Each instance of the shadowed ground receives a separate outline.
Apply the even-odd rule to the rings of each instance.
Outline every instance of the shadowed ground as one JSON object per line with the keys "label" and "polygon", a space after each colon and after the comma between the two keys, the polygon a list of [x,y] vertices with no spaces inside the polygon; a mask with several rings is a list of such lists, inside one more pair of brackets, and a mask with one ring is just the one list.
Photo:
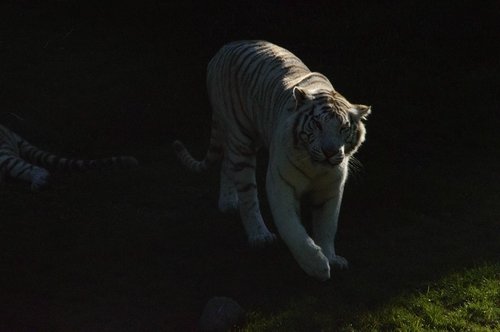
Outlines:
{"label": "shadowed ground", "polygon": [[[0,187],[0,330],[62,330],[101,331],[194,330],[205,301],[214,296],[230,296],[247,309],[273,315],[296,301],[311,301],[316,308],[327,307],[332,316],[333,328],[349,325],[358,315],[384,305],[394,297],[420,288],[453,272],[485,262],[498,262],[499,245],[500,193],[498,119],[498,55],[491,43],[498,39],[497,4],[485,1],[482,7],[466,4],[431,5],[418,1],[373,6],[358,0],[345,5],[275,1],[259,4],[213,6],[152,1],[101,4],[69,1],[7,1],[0,4],[0,123],[7,124],[38,146],[71,156],[100,157],[112,154],[133,154],[141,161],[139,169],[56,175],[53,188],[40,194],[30,194],[28,185],[10,181]],[[290,49],[313,70],[324,73],[349,100],[374,106],[367,124],[367,141],[357,156],[364,166],[349,179],[341,214],[337,251],[350,260],[351,270],[334,274],[331,280],[323,284],[304,276],[282,243],[258,252],[249,250],[238,218],[219,214],[216,208],[218,173],[216,169],[202,176],[186,172],[176,161],[169,145],[174,138],[181,138],[198,157],[203,156],[208,143],[210,110],[205,89],[205,68],[210,58],[223,43],[237,39],[266,39]],[[296,321],[297,328],[314,329],[310,322]],[[13,112],[25,120],[15,119],[6,112]],[[264,203],[266,221],[272,221]]]}

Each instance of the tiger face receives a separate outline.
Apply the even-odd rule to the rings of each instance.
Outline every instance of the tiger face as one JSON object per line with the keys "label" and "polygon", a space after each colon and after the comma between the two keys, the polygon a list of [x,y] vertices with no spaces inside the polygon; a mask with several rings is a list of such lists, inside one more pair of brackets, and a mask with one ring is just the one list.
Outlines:
{"label": "tiger face", "polygon": [[321,163],[335,166],[343,162],[345,158],[350,156],[355,153],[364,140],[365,132],[364,126],[362,122],[370,112],[370,107],[362,105],[353,105],[343,98],[340,94],[329,91],[316,91],[310,92],[296,86],[293,92],[297,105],[296,109],[300,114],[295,125],[296,135],[298,139],[306,149],[313,162]]}

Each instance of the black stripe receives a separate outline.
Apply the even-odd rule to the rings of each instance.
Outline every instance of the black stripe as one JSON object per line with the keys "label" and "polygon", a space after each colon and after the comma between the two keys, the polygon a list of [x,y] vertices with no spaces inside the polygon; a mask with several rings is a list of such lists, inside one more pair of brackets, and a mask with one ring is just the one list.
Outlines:
{"label": "black stripe", "polygon": [[329,106],[328,104],[319,106],[320,108],[320,112],[323,113],[331,114],[332,113],[332,109],[330,105]]}
{"label": "black stripe", "polygon": [[297,147],[299,140],[299,132],[298,128],[300,123],[302,122],[301,120],[303,119],[304,115],[303,113],[300,113],[296,118],[294,123],[292,132],[293,134],[293,138],[294,146]]}
{"label": "black stripe", "polygon": [[208,149],[207,153],[210,154],[214,154],[219,155],[223,154],[223,148],[221,146],[211,145]]}
{"label": "black stripe", "polygon": [[13,177],[18,178],[27,171],[33,169],[33,166],[32,165],[26,164],[17,174],[13,175]]}
{"label": "black stripe", "polygon": [[287,158],[290,164],[295,168],[305,177],[309,179],[312,179],[312,177],[311,177],[307,174],[292,161],[288,155],[287,154]]}
{"label": "black stripe", "polygon": [[254,84],[254,81],[258,80],[260,76],[261,72],[265,66],[265,62],[263,61],[261,61],[257,66],[253,73],[246,73],[246,75],[248,78],[244,83],[245,86],[249,86],[250,85],[250,89],[249,87],[248,91],[252,91],[251,88]]}
{"label": "black stripe", "polygon": [[[253,50],[251,46],[244,50],[249,52],[242,57],[244,58],[241,58],[244,52],[241,53],[238,58],[239,62],[239,72],[243,75],[247,75],[248,73],[246,72],[253,62],[253,58],[248,63],[244,63],[251,57],[255,56],[257,52],[256,51],[255,47],[253,47]],[[250,51],[248,50],[251,49]]]}
{"label": "black stripe", "polygon": [[19,164],[25,162],[20,159],[16,158],[12,158],[10,161],[13,163],[11,164],[7,164],[6,170],[10,172],[9,173],[13,171]]}
{"label": "black stripe", "polygon": [[[241,105],[240,106],[240,110],[236,110],[235,104],[233,100],[234,94],[235,93],[231,93],[231,97],[230,95],[228,101],[230,104],[230,108],[234,119],[239,129],[239,133],[241,133],[247,140],[252,141],[253,141],[252,135],[251,135],[243,124],[240,119],[239,114],[237,111],[243,111]],[[234,87],[232,87],[228,89],[230,91],[234,89]],[[234,63],[231,63],[230,66],[234,66]],[[233,80],[234,83],[237,80]],[[227,110],[227,104],[226,106],[225,104],[226,108]],[[230,82],[225,82],[228,83]]]}
{"label": "black stripe", "polygon": [[9,157],[8,157],[1,162],[0,163],[0,168],[1,168],[5,165],[13,158],[15,158],[11,156]]}
{"label": "black stripe", "polygon": [[249,88],[249,91],[252,92],[255,90],[257,82],[259,81],[259,78],[265,78],[264,82],[262,83],[266,84],[266,86],[260,85],[260,88],[263,90],[264,94],[262,97],[262,101],[266,100],[267,94],[266,96],[266,92],[269,92],[272,80],[272,79],[273,78],[268,76],[276,69],[281,66],[282,62],[279,62],[273,66],[272,66],[274,61],[277,61],[277,59],[274,59],[270,62],[263,62],[266,64],[262,67],[265,71],[262,75],[256,76],[256,78],[252,84]]}
{"label": "black stripe", "polygon": [[44,153],[46,152],[39,151],[39,155],[38,155],[36,163],[37,163],[42,166],[57,168],[58,168],[58,161],[59,163],[58,157],[49,153]]}
{"label": "black stripe", "polygon": [[255,72],[251,74],[251,79],[248,85],[248,91],[249,93],[253,93],[255,91],[256,87],[258,84],[259,80],[263,78],[262,72],[263,73],[267,68],[267,64],[265,61],[261,60],[258,68]]}
{"label": "black stripe", "polygon": [[334,196],[326,198],[324,201],[320,202],[322,203],[311,204],[311,207],[315,209],[319,209],[323,208],[325,204],[335,198],[335,196]]}
{"label": "black stripe", "polygon": [[[283,62],[280,58],[275,58],[268,64],[267,69],[268,69],[265,75],[266,79],[264,82],[264,86],[261,86],[263,95],[262,98],[263,101],[267,101],[270,100],[269,95],[270,94],[274,93],[274,90],[278,84],[282,81],[283,77],[281,70],[276,74],[275,71],[281,67]],[[273,63],[276,62],[276,64]]]}
{"label": "black stripe", "polygon": [[238,186],[237,191],[241,193],[246,192],[247,192],[253,189],[254,191],[257,187],[256,184],[252,183],[249,183],[240,188]]}
{"label": "black stripe", "polygon": [[295,199],[299,200],[298,199],[298,195],[296,187],[285,178],[283,176],[279,170],[279,168],[277,171],[279,176],[284,183],[291,188],[292,188],[294,195]]}
{"label": "black stripe", "polygon": [[233,170],[231,171],[239,172],[249,168],[254,169],[255,169],[255,165],[247,162],[241,162],[235,163],[231,162],[232,164],[231,169]]}
{"label": "black stripe", "polygon": [[258,200],[252,200],[250,206],[247,207],[248,210],[252,210],[253,209],[258,208]]}

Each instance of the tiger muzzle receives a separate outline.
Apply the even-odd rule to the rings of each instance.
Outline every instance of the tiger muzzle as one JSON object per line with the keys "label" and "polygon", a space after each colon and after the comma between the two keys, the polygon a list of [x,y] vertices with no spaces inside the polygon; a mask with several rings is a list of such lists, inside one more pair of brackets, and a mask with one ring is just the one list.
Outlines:
{"label": "tiger muzzle", "polygon": [[324,154],[326,159],[329,163],[333,165],[337,165],[341,163],[345,157],[344,153],[343,148],[338,149],[332,148],[330,149],[322,149],[323,154]]}

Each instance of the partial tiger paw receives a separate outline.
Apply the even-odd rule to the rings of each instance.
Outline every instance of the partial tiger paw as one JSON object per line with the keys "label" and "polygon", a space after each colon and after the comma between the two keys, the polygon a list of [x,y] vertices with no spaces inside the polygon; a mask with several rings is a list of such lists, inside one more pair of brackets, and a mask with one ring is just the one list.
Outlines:
{"label": "partial tiger paw", "polygon": [[42,168],[38,167],[34,167],[31,174],[31,178],[32,182],[31,185],[31,189],[34,193],[35,192],[39,191],[45,188],[49,185],[50,177],[50,176],[49,172]]}
{"label": "partial tiger paw", "polygon": [[221,181],[219,197],[218,202],[218,209],[223,213],[233,213],[238,211],[239,207],[239,201],[238,194],[235,187],[233,183],[228,180],[226,175],[221,174]]}
{"label": "partial tiger paw", "polygon": [[223,213],[236,213],[238,210],[238,201],[236,196],[236,199],[219,199],[218,206],[219,211],[221,211]]}
{"label": "partial tiger paw", "polygon": [[248,241],[250,246],[254,248],[261,248],[267,246],[271,244],[277,239],[276,235],[270,232],[269,232],[261,234],[248,237]]}
{"label": "partial tiger paw", "polygon": [[345,270],[349,268],[349,265],[348,260],[341,256],[336,255],[329,259],[330,265],[332,269],[341,270]]}
{"label": "partial tiger paw", "polygon": [[307,274],[320,280],[321,281],[327,281],[330,277],[330,267],[328,258],[324,255],[320,247],[316,245],[311,241],[306,241],[306,243],[300,248],[298,252],[294,252],[294,256],[301,267]]}

